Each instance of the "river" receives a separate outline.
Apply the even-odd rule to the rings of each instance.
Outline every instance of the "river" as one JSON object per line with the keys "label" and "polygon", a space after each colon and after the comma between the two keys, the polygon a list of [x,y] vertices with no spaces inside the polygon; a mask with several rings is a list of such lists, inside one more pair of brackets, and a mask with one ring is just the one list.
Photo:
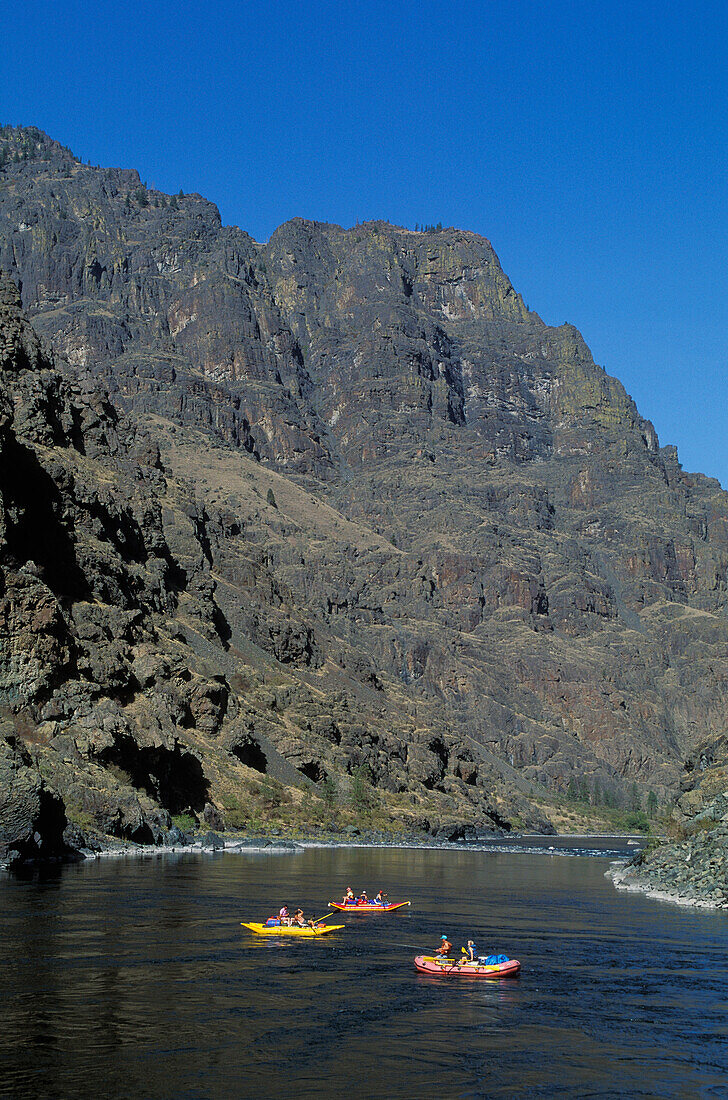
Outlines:
{"label": "river", "polygon": [[[616,891],[604,875],[612,856],[497,850],[323,848],[292,855],[228,854],[105,859],[0,877],[0,1006],[0,1097],[190,1100],[357,1097],[363,1100],[498,1097],[728,1097],[728,913],[683,908]],[[390,916],[347,918],[345,931],[314,940],[269,941],[240,927],[240,920],[262,920],[284,901],[318,915],[349,885],[412,900],[411,908]],[[473,931],[480,952],[502,952],[522,961],[520,978],[500,981],[444,980],[417,974],[412,958],[447,934],[458,949]],[[566,846],[594,850],[594,840]]]}

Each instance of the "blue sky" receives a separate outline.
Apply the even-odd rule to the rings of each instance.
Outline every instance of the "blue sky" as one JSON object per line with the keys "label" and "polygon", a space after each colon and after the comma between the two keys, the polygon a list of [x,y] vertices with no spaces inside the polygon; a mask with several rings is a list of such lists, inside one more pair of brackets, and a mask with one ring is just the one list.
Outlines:
{"label": "blue sky", "polygon": [[439,221],[485,234],[526,302],[549,323],[573,322],[583,333],[598,363],[620,378],[665,443],[677,443],[684,468],[709,473],[728,486],[724,331],[727,295],[728,145],[728,7],[724,4],[503,0],[333,3],[328,0],[124,3],[26,0],[3,11],[4,38],[13,44],[0,66],[0,121],[38,125],[90,162],[138,168],[144,180],[166,191],[198,191],[217,203],[224,219],[265,240],[280,222],[297,215],[348,225],[379,216],[401,225]]}

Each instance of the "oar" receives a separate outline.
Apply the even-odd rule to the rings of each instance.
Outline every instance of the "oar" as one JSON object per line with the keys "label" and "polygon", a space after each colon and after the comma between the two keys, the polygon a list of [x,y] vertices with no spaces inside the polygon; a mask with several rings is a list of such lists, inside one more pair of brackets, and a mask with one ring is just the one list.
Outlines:
{"label": "oar", "polygon": [[[455,960],[450,968],[445,972],[449,974],[456,966],[460,966],[464,960],[460,959],[461,960]],[[466,949],[461,947],[461,952],[465,955],[467,955]]]}
{"label": "oar", "polygon": [[333,915],[334,913],[330,912],[319,918],[315,918],[309,921],[310,926],[313,927],[320,923],[324,920]]}

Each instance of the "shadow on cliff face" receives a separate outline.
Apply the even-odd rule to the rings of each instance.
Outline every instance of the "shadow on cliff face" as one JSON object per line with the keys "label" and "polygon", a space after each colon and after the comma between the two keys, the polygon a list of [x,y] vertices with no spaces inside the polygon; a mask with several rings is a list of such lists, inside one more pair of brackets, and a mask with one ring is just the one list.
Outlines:
{"label": "shadow on cliff face", "polygon": [[0,492],[7,515],[7,551],[19,566],[31,560],[40,567],[45,582],[64,603],[87,598],[90,592],[89,581],[78,564],[73,538],[60,519],[64,509],[64,502],[57,485],[41,465],[33,451],[12,438],[3,449],[3,460],[0,472]]}
{"label": "shadow on cliff face", "polygon": [[0,858],[6,860],[9,868],[14,871],[23,865],[41,860],[75,857],[75,853],[64,841],[64,831],[67,821],[64,805],[55,793],[42,789],[39,795],[37,814],[32,822],[32,829],[27,835],[10,839],[0,836]]}
{"label": "shadow on cliff face", "polygon": [[212,614],[212,622],[218,636],[225,650],[229,650],[232,636],[232,630],[226,617],[218,604],[214,602]]}
{"label": "shadow on cliff face", "polygon": [[242,764],[255,770],[263,774],[267,774],[268,764],[267,757],[258,743],[251,738],[237,744],[231,749],[232,755],[236,757]]}
{"label": "shadow on cliff face", "polygon": [[64,830],[67,824],[67,819],[64,804],[57,794],[44,788],[40,793],[40,809],[30,851],[23,852],[23,859],[55,857],[69,855],[69,849],[63,838]]}
{"label": "shadow on cliff face", "polygon": [[112,748],[106,749],[99,755],[99,762],[105,765],[115,765],[126,773],[132,786],[145,792],[172,815],[190,810],[200,813],[209,799],[209,782],[197,757],[183,750],[176,744],[172,750],[162,746],[141,747],[129,736],[118,740]]}
{"label": "shadow on cliff face", "polygon": [[315,783],[319,783],[329,778],[328,773],[318,760],[310,760],[300,764],[297,770],[307,778]]}

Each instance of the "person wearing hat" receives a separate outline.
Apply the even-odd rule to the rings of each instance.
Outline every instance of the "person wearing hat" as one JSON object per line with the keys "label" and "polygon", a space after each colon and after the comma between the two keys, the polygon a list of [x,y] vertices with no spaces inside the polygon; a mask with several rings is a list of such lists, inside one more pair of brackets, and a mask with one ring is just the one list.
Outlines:
{"label": "person wearing hat", "polygon": [[446,935],[442,935],[440,944],[439,944],[434,953],[436,957],[447,958],[452,950],[452,945]]}

